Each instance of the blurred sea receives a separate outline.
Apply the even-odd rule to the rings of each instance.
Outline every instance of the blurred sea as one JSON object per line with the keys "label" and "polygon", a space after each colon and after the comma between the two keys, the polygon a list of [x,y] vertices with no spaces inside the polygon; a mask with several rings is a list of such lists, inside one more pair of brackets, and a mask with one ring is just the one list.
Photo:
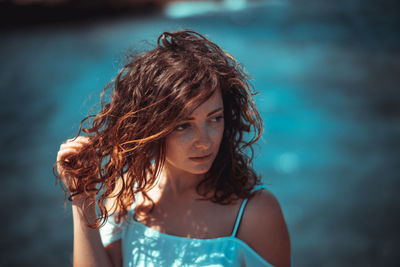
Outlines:
{"label": "blurred sea", "polygon": [[280,201],[287,221],[292,241],[293,266],[396,266],[399,245],[400,177],[400,91],[400,40],[397,4],[393,1],[297,1],[250,1],[250,6],[193,15],[182,13],[174,17],[159,13],[64,24],[31,26],[0,32],[0,116],[1,130],[0,135],[1,215],[1,266],[72,266],[72,220],[70,208],[63,209],[63,193],[55,184],[51,169],[60,144],[77,133],[79,122],[98,101],[101,89],[118,71],[124,56],[130,49],[141,50],[150,49],[161,32],[190,28],[206,35],[239,60],[252,77],[255,88],[261,92],[255,98],[265,123],[265,132],[256,151],[255,167]]}

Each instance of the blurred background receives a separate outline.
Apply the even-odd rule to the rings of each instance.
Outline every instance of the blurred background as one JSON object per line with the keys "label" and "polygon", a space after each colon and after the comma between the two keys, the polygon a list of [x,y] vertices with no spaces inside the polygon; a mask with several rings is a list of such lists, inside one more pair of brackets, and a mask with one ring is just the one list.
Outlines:
{"label": "blurred background", "polygon": [[64,210],[62,191],[55,184],[52,168],[60,144],[77,133],[79,122],[99,100],[99,95],[104,85],[113,78],[124,61],[124,56],[132,50],[144,51],[153,48],[157,37],[163,32],[184,29],[193,29],[207,36],[240,61],[252,77],[255,88],[261,92],[255,98],[265,123],[265,132],[258,146],[255,167],[280,201],[288,224],[292,242],[293,266],[396,266],[399,251],[400,163],[400,94],[399,90],[400,62],[399,1],[342,0],[332,1],[304,0],[241,0],[199,1],[138,0],[0,0],[0,135],[1,239],[0,266],[72,266],[72,221],[70,205]]}

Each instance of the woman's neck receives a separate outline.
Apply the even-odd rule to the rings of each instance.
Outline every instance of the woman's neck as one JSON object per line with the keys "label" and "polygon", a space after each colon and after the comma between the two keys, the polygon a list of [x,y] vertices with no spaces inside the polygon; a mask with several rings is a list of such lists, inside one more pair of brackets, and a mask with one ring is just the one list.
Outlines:
{"label": "woman's neck", "polygon": [[204,174],[193,174],[178,170],[172,167],[166,166],[161,171],[158,177],[157,181],[156,186],[158,190],[161,194],[167,194],[173,197],[179,197],[190,195],[196,192],[196,188],[199,182],[204,178]]}

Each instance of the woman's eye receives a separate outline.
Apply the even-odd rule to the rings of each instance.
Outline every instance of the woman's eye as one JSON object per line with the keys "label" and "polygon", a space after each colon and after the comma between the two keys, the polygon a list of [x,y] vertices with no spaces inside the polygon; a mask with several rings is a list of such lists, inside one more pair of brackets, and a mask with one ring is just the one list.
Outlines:
{"label": "woman's eye", "polygon": [[224,118],[223,115],[219,115],[217,116],[212,118],[213,123],[214,122],[218,122],[222,120]]}
{"label": "woman's eye", "polygon": [[190,125],[189,123],[184,123],[182,124],[181,124],[175,127],[175,130],[180,131],[182,131],[188,128]]}

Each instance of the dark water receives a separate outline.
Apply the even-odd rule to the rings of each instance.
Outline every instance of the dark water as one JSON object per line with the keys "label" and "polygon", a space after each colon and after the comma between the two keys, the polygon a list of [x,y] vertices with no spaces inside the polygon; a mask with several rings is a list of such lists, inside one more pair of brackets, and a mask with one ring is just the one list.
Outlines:
{"label": "dark water", "polygon": [[55,186],[51,170],[60,143],[76,134],[80,120],[98,100],[100,90],[117,73],[123,54],[130,48],[143,49],[150,48],[142,39],[152,43],[161,32],[190,28],[205,34],[238,59],[254,79],[254,86],[261,92],[256,97],[266,128],[259,147],[255,165],[281,203],[291,234],[294,266],[395,266],[396,255],[400,248],[399,231],[400,145],[400,95],[399,91],[400,59],[400,39],[396,8],[393,0],[377,3],[370,1],[336,1],[329,4],[316,1],[267,1],[259,6],[235,12],[222,12],[175,19],[159,14],[76,24],[37,26],[2,33],[0,44],[1,123],[0,142],[2,150],[0,157],[2,198],[0,226],[2,230],[0,266],[72,266],[72,221],[70,209],[63,210],[63,193]]}

